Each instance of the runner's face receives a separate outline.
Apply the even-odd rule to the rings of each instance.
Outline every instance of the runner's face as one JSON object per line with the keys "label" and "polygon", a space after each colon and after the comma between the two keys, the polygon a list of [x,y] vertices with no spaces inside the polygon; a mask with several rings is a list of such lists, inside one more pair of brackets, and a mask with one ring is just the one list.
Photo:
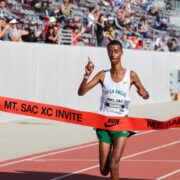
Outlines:
{"label": "runner's face", "polygon": [[114,65],[119,63],[122,55],[123,53],[123,52],[120,47],[119,45],[110,45],[108,48],[108,53],[111,64],[113,64]]}

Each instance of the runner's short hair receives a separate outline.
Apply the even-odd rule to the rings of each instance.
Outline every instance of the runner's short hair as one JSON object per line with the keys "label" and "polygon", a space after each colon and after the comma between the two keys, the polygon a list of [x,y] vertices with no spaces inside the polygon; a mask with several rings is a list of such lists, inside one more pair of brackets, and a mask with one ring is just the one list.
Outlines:
{"label": "runner's short hair", "polygon": [[121,50],[122,50],[122,45],[120,41],[116,40],[113,40],[109,42],[107,46],[107,50],[109,46],[114,45],[119,45]]}

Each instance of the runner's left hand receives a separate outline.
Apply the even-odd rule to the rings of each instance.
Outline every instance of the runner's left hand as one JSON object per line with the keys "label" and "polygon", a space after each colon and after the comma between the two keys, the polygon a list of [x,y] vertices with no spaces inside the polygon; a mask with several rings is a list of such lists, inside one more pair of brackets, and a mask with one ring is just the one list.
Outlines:
{"label": "runner's left hand", "polygon": [[149,96],[148,92],[143,89],[137,89],[137,93],[144,99],[148,99],[149,97]]}

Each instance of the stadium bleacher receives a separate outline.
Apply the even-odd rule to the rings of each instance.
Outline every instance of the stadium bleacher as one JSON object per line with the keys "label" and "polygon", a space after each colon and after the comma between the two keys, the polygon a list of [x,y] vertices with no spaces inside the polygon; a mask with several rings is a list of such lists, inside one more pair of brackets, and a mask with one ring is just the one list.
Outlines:
{"label": "stadium bleacher", "polygon": [[[42,14],[41,9],[42,8],[38,9],[32,6],[32,0],[27,0],[23,1],[17,0],[6,0],[6,4],[5,8],[1,8],[3,13],[3,16],[8,18],[8,20],[22,18],[24,22],[24,28],[29,26],[29,22],[35,22],[36,26],[35,30],[41,29],[43,32],[49,20],[50,16],[54,16],[57,19],[61,19],[62,23],[61,23],[60,27],[57,27],[59,36],[58,41],[54,42],[58,44],[63,44],[63,38],[61,32],[65,33],[66,32],[64,28],[67,24],[67,20],[71,18],[77,20],[82,24],[79,24],[79,33],[83,27],[86,31],[78,35],[78,45],[97,46],[97,41],[96,32],[98,21],[99,14],[103,14],[106,21],[108,16],[115,18],[117,17],[117,13],[121,12],[128,22],[129,19],[129,24],[127,23],[124,27],[126,28],[118,29],[115,25],[109,34],[116,34],[112,36],[113,39],[117,39],[121,41],[123,34],[132,34],[128,37],[127,44],[133,35],[137,42],[141,40],[137,40],[142,38],[143,43],[134,49],[153,50],[154,48],[154,43],[157,38],[161,38],[163,43],[163,38],[168,38],[170,44],[172,39],[175,39],[177,48],[176,47],[176,51],[179,50],[180,44],[180,25],[171,24],[170,19],[171,16],[176,16],[178,15],[176,10],[173,6],[167,9],[167,3],[171,4],[167,1],[161,1],[160,5],[153,0],[86,0],[77,0],[71,1],[61,0],[51,0],[52,8],[54,12],[53,14]],[[141,21],[142,17],[147,20],[147,25],[143,25],[147,30],[147,37],[144,37],[140,32],[138,28],[142,26]],[[73,44],[73,39],[77,37],[73,36],[73,27],[67,27],[67,32],[71,34],[69,39],[68,37],[69,44]],[[93,19],[93,23],[89,28],[88,23],[90,21],[89,17],[89,8],[95,7],[96,9],[91,16],[95,19]],[[67,10],[69,5],[72,5],[69,9],[69,14],[64,14],[60,11],[62,7]],[[45,35],[38,36],[38,41],[45,42]],[[130,19],[130,14],[134,12],[135,16],[134,19]],[[157,16],[159,19],[160,26],[158,27],[156,26]],[[82,41],[83,37],[89,40],[88,44]],[[43,0],[39,2],[41,4],[45,1],[49,0]],[[0,26],[1,27],[0,32],[4,29]],[[133,45],[128,47],[132,49]],[[65,1],[69,4],[65,5]],[[134,39],[130,42],[134,43]],[[74,23],[75,27],[78,24]],[[3,39],[0,35],[0,39],[3,40]],[[69,29],[72,32],[68,32]],[[109,41],[108,37],[106,40]],[[1,22],[3,19],[1,17]]]}

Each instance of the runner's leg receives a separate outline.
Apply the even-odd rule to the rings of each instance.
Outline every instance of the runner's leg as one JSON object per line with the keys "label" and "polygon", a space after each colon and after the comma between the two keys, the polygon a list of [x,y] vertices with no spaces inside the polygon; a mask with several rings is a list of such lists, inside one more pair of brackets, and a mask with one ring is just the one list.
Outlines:
{"label": "runner's leg", "polygon": [[110,157],[111,145],[107,143],[99,141],[99,156],[100,170],[101,174],[105,176],[109,173],[109,167]]}
{"label": "runner's leg", "polygon": [[126,144],[127,138],[128,137],[119,137],[119,138],[113,141],[113,149],[111,155],[110,164],[111,180],[119,180],[119,165],[120,159],[121,157]]}

